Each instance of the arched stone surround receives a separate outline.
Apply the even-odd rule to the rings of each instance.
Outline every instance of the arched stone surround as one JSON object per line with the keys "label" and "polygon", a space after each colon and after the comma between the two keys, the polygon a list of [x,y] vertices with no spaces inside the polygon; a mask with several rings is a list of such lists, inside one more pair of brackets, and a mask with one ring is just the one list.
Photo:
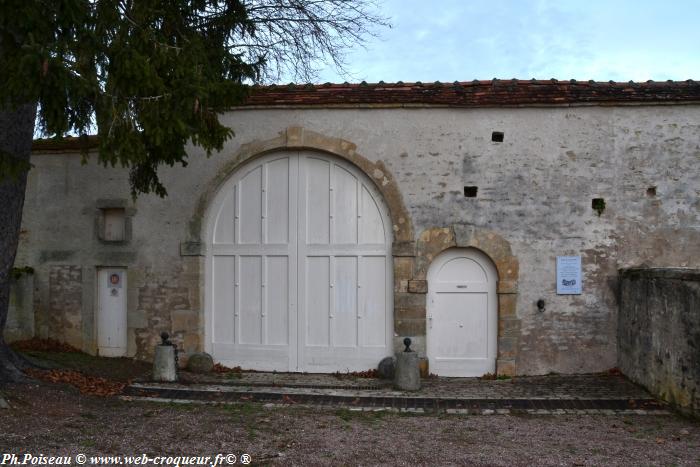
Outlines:
{"label": "arched stone surround", "polygon": [[205,252],[203,224],[208,207],[220,187],[238,167],[253,158],[276,151],[308,149],[327,153],[340,157],[352,163],[365,173],[375,184],[381,193],[388,208],[393,228],[393,240],[392,249],[394,269],[394,327],[398,343],[405,336],[425,337],[426,333],[426,315],[427,271],[432,259],[444,250],[453,247],[473,247],[481,250],[491,258],[498,270],[498,341],[497,374],[511,376],[515,374],[520,330],[520,322],[516,314],[517,283],[519,270],[517,258],[512,254],[510,244],[502,237],[494,232],[458,225],[426,229],[415,241],[412,223],[396,181],[381,161],[373,162],[356,152],[356,145],[343,139],[330,137],[301,127],[289,127],[275,138],[244,144],[231,160],[223,166],[208,184],[199,199],[189,225],[187,241],[181,243],[181,256],[203,256]]}
{"label": "arched stone surround", "polygon": [[519,264],[517,259],[512,253],[510,245],[505,239],[496,233],[461,225],[454,225],[447,227],[437,227],[424,230],[416,240],[414,255],[404,254],[400,256],[394,253],[395,308],[395,331],[400,335],[424,336],[426,332],[426,296],[428,289],[427,274],[431,261],[444,250],[454,247],[472,247],[483,251],[495,264],[498,274],[497,294],[498,298],[498,329],[497,374],[511,376],[516,375],[516,368],[520,330],[520,322],[516,313],[516,302],[518,286]]}
{"label": "arched stone surround", "polygon": [[352,163],[365,173],[375,184],[382,195],[388,208],[392,224],[394,246],[413,242],[413,228],[398,187],[393,177],[381,161],[373,162],[356,152],[356,145],[343,139],[331,137],[300,127],[289,127],[274,138],[262,141],[255,141],[242,145],[235,155],[216,175],[206,186],[197,203],[194,214],[190,222],[188,236],[190,245],[183,244],[183,249],[195,251],[200,248],[203,237],[203,220],[207,210],[218,189],[233,173],[238,167],[253,158],[277,151],[306,149],[335,155]]}

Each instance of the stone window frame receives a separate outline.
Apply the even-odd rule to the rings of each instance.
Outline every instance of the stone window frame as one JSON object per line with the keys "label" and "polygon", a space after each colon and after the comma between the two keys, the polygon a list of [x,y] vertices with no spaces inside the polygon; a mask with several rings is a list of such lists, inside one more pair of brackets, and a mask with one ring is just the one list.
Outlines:
{"label": "stone window frame", "polygon": [[[129,200],[125,199],[97,199],[95,202],[94,222],[95,228],[95,237],[101,244],[108,245],[125,245],[131,242],[133,236],[132,219],[136,213],[136,209],[130,205]],[[124,238],[121,240],[108,240],[104,239],[104,234],[105,224],[104,215],[105,211],[111,209],[123,209],[124,213]]]}

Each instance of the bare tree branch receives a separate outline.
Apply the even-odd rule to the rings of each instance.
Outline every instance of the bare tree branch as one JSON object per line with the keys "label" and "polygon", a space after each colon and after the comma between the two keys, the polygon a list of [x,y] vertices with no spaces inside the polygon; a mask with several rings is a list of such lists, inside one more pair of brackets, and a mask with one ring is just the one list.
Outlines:
{"label": "bare tree branch", "polygon": [[242,34],[230,37],[230,46],[250,62],[264,59],[262,81],[276,81],[287,75],[296,80],[313,81],[324,64],[333,65],[340,74],[347,75],[345,57],[356,46],[364,47],[368,39],[377,36],[377,28],[390,26],[387,19],[375,13],[378,5],[372,0],[363,1],[341,0],[246,0],[244,4],[249,17],[249,22],[255,26],[254,33],[248,36]]}

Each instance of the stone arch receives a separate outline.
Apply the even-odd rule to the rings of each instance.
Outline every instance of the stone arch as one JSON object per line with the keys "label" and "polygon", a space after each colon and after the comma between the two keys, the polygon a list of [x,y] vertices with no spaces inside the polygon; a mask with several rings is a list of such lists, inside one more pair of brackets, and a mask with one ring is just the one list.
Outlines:
{"label": "stone arch", "polygon": [[[415,246],[415,256],[411,259],[411,271],[405,292],[399,289],[394,303],[404,303],[423,304],[422,326],[425,330],[425,294],[427,290],[427,271],[433,259],[444,250],[454,247],[475,248],[486,254],[495,265],[498,275],[497,295],[498,299],[498,331],[497,374],[513,376],[516,372],[516,368],[520,330],[520,321],[517,317],[516,309],[519,269],[518,259],[514,256],[509,242],[497,233],[492,231],[457,224],[447,227],[437,227],[424,230],[417,239]],[[398,309],[396,315],[398,333],[402,330],[401,322],[416,319],[417,311],[414,307],[412,311],[413,319],[408,317]],[[403,277],[400,270],[398,275],[395,256],[395,280],[400,289]]]}
{"label": "stone arch", "polygon": [[382,195],[388,208],[392,226],[394,248],[400,248],[413,242],[413,230],[411,220],[405,207],[396,181],[381,161],[373,162],[357,153],[355,144],[339,138],[329,137],[302,127],[289,127],[274,138],[262,141],[256,141],[242,145],[232,160],[228,162],[206,186],[196,205],[194,213],[189,224],[188,239],[181,248],[184,254],[202,254],[203,222],[207,209],[219,188],[233,173],[239,166],[252,159],[275,151],[307,149],[331,154],[351,162],[370,178]]}

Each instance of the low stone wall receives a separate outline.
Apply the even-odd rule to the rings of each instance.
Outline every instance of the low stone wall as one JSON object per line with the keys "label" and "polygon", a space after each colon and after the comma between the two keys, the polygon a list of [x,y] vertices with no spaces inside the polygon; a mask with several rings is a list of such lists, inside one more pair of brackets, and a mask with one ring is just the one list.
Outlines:
{"label": "low stone wall", "polygon": [[32,338],[35,334],[34,305],[34,275],[30,273],[26,273],[11,282],[10,291],[10,300],[7,320],[4,332],[5,341],[10,342]]}
{"label": "low stone wall", "polygon": [[618,357],[620,370],[634,381],[644,386],[657,396],[685,410],[700,414],[700,330],[700,269],[651,269],[641,268],[620,270],[620,308],[618,322]]}

